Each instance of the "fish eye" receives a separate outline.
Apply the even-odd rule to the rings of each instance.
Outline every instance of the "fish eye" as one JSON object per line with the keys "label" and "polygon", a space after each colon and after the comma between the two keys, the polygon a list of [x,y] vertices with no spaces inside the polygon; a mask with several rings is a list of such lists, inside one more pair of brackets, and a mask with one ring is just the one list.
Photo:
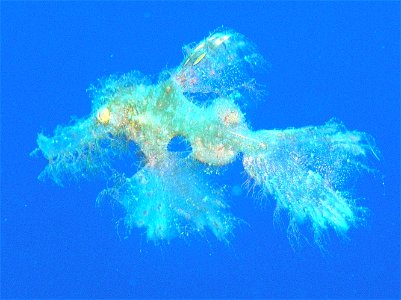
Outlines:
{"label": "fish eye", "polygon": [[100,124],[105,125],[109,123],[110,119],[110,110],[106,107],[104,107],[99,109],[96,116],[99,123],[102,123]]}

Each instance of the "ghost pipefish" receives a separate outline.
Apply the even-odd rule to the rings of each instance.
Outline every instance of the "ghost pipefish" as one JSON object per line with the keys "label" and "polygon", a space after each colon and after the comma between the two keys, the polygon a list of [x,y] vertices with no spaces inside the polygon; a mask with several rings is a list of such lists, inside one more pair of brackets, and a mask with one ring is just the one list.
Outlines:
{"label": "ghost pipefish", "polygon": [[[119,76],[111,76],[90,89],[92,96],[92,111],[87,118],[77,120],[71,126],[57,126],[53,136],[38,135],[36,152],[40,152],[49,162],[39,178],[49,178],[58,184],[71,180],[79,180],[95,174],[117,178],[113,185],[100,193],[99,200],[108,197],[123,207],[125,212],[124,223],[129,232],[134,228],[144,228],[148,240],[157,241],[189,236],[193,233],[211,232],[220,240],[226,241],[239,221],[230,211],[224,199],[224,189],[213,182],[211,172],[240,159],[251,185],[260,189],[261,195],[272,195],[276,202],[276,212],[285,212],[289,216],[288,235],[295,236],[301,227],[310,228],[317,243],[321,243],[322,235],[330,229],[343,236],[349,229],[363,222],[367,208],[357,206],[356,201],[346,189],[347,179],[361,171],[372,171],[368,162],[369,156],[380,157],[372,138],[366,133],[347,130],[343,124],[333,119],[324,125],[280,130],[252,130],[243,113],[244,104],[255,98],[257,86],[253,75],[267,64],[254,45],[238,32],[222,28],[215,31],[199,43],[184,46],[185,59],[177,68],[164,72],[158,83],[152,83],[137,71]],[[134,142],[142,152],[143,166],[129,177],[116,173],[111,164],[121,151],[127,151],[128,142]],[[168,150],[169,142],[176,137],[183,137],[193,149],[185,156]]]}

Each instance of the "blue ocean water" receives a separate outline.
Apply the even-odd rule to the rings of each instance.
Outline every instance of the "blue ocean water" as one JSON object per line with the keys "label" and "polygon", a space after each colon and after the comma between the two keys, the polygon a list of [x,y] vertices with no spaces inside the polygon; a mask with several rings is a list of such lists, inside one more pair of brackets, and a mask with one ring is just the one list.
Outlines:
{"label": "blue ocean water", "polygon": [[[400,298],[400,4],[396,2],[188,2],[56,2],[1,2],[1,296],[5,298],[132,298],[136,297],[189,298]],[[254,199],[244,191],[229,198],[233,213],[247,222],[237,228],[229,245],[220,242],[210,235],[156,245],[147,242],[143,231],[137,229],[127,240],[119,237],[111,207],[96,207],[95,198],[105,183],[99,180],[67,184],[63,189],[50,182],[37,181],[37,177],[46,164],[43,158],[32,158],[28,155],[36,146],[37,132],[50,133],[59,124],[67,124],[72,115],[81,117],[89,113],[91,104],[86,89],[99,78],[111,74],[139,70],[145,74],[155,74],[182,62],[182,45],[200,40],[222,25],[235,29],[257,44],[271,66],[264,78],[268,93],[264,100],[248,108],[247,117],[255,129],[270,129],[323,124],[334,116],[349,128],[371,133],[382,152],[382,160],[377,164],[382,176],[362,176],[354,186],[371,212],[366,226],[351,231],[346,241],[333,234],[324,253],[314,245],[305,245],[293,251],[284,231],[273,224],[274,201]],[[227,172],[226,179],[238,187],[246,179],[237,172]]]}

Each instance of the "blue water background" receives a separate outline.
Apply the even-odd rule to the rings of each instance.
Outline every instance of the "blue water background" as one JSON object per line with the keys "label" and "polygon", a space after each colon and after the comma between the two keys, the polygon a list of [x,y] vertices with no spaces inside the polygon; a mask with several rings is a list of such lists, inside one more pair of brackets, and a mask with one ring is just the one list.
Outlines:
{"label": "blue water background", "polygon": [[[1,2],[1,297],[81,297],[85,298],[150,297],[345,297],[350,298],[399,297],[400,278],[400,6],[398,2],[188,2],[127,2]],[[110,208],[96,206],[95,199],[105,182],[98,181],[69,184],[63,188],[36,179],[47,162],[41,158],[31,159],[28,154],[35,148],[37,132],[51,133],[57,124],[68,124],[71,115],[84,116],[89,113],[91,104],[85,89],[99,77],[136,70],[150,75],[178,65],[183,58],[181,47],[187,43],[200,40],[221,25],[233,28],[255,42],[272,67],[264,77],[268,92],[263,102],[249,108],[247,115],[255,130],[322,124],[334,116],[351,128],[368,132],[374,136],[383,156],[378,166],[384,178],[362,177],[355,187],[371,211],[367,226],[350,232],[348,240],[340,240],[332,233],[325,254],[311,244],[294,251],[290,246],[284,230],[274,226],[272,216],[274,205],[270,200],[259,201],[244,194],[228,197],[234,214],[248,222],[235,230],[235,235],[229,245],[218,242],[212,235],[172,241],[169,245],[148,243],[142,231],[136,229],[128,239],[119,239]],[[240,166],[233,166],[235,172],[225,174],[227,181],[240,185],[245,180],[238,172]]]}

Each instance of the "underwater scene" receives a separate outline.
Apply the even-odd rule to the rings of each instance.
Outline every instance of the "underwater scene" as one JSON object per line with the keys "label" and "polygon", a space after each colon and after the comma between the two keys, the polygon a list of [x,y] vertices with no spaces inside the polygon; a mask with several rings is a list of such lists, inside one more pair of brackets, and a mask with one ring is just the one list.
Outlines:
{"label": "underwater scene", "polygon": [[279,2],[33,2],[2,2],[1,7],[2,68],[1,119],[1,297],[9,298],[398,298],[400,294],[400,24],[400,8],[397,2]]}

